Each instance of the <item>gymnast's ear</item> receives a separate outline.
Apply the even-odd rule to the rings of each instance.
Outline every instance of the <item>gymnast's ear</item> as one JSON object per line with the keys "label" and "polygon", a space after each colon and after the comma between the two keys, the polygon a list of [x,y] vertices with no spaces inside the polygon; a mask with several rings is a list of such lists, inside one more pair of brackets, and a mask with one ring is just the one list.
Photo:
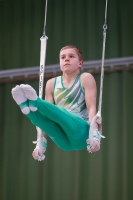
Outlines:
{"label": "gymnast's ear", "polygon": [[80,69],[83,65],[83,60],[80,60],[79,63],[79,64]]}

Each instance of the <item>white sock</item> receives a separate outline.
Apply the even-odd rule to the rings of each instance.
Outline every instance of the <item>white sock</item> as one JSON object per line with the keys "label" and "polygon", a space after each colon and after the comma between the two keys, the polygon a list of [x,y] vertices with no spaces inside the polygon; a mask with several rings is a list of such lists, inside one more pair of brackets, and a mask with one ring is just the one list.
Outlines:
{"label": "white sock", "polygon": [[29,100],[37,100],[37,93],[36,92],[30,85],[26,84],[27,85],[21,84],[20,86],[23,90],[26,96]]}
{"label": "white sock", "polygon": [[29,114],[30,110],[29,107],[24,107],[26,108],[21,109],[22,113],[26,115]]}
{"label": "white sock", "polygon": [[[15,100],[18,105],[19,105],[24,102],[27,101],[27,97],[25,95],[23,91],[18,84],[17,86],[13,88],[11,92],[14,100]],[[25,107],[22,109],[20,110],[24,113],[22,114],[27,114],[31,111],[30,110],[28,106],[26,107]]]}
{"label": "white sock", "polygon": [[37,109],[36,107],[29,106],[30,110],[34,112],[38,110]]}
{"label": "white sock", "polygon": [[[37,100],[37,93],[36,92],[30,85],[26,84],[27,85],[21,84],[20,86],[28,99],[31,100]],[[34,112],[35,110],[36,112],[37,108],[32,106],[29,106],[30,110]]]}

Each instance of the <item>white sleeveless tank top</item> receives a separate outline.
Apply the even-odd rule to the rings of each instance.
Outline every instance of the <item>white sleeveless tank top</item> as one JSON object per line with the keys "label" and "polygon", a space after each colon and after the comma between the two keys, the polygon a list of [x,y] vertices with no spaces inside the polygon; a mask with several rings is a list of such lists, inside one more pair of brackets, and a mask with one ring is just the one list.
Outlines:
{"label": "white sleeveless tank top", "polygon": [[81,74],[79,74],[76,78],[73,84],[70,88],[65,88],[64,84],[63,86],[62,76],[59,76],[55,78],[54,85],[54,90],[53,94],[55,105],[59,106],[60,107],[64,108],[69,111],[69,112],[77,115],[81,117],[86,121],[88,121],[88,113],[86,105],[84,92],[82,88],[81,81],[80,83],[80,78]]}

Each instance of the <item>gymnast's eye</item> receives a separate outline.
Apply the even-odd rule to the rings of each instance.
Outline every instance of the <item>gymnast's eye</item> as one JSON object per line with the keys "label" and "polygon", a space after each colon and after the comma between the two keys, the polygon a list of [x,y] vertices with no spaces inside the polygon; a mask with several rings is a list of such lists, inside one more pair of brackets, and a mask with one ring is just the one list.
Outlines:
{"label": "gymnast's eye", "polygon": [[74,58],[74,55],[70,55],[70,58]]}
{"label": "gymnast's eye", "polygon": [[65,57],[66,56],[61,56],[61,59],[64,59]]}

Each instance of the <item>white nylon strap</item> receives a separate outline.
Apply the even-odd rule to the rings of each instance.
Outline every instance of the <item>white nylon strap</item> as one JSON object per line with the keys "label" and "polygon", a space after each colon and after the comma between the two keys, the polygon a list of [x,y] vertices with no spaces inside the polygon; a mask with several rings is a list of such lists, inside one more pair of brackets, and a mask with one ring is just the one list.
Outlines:
{"label": "white nylon strap", "polygon": [[44,79],[45,67],[46,53],[47,39],[49,38],[46,36],[44,37],[42,37],[40,38],[41,42],[40,57],[40,72],[39,87],[39,97],[42,98],[43,96],[43,89]]}

